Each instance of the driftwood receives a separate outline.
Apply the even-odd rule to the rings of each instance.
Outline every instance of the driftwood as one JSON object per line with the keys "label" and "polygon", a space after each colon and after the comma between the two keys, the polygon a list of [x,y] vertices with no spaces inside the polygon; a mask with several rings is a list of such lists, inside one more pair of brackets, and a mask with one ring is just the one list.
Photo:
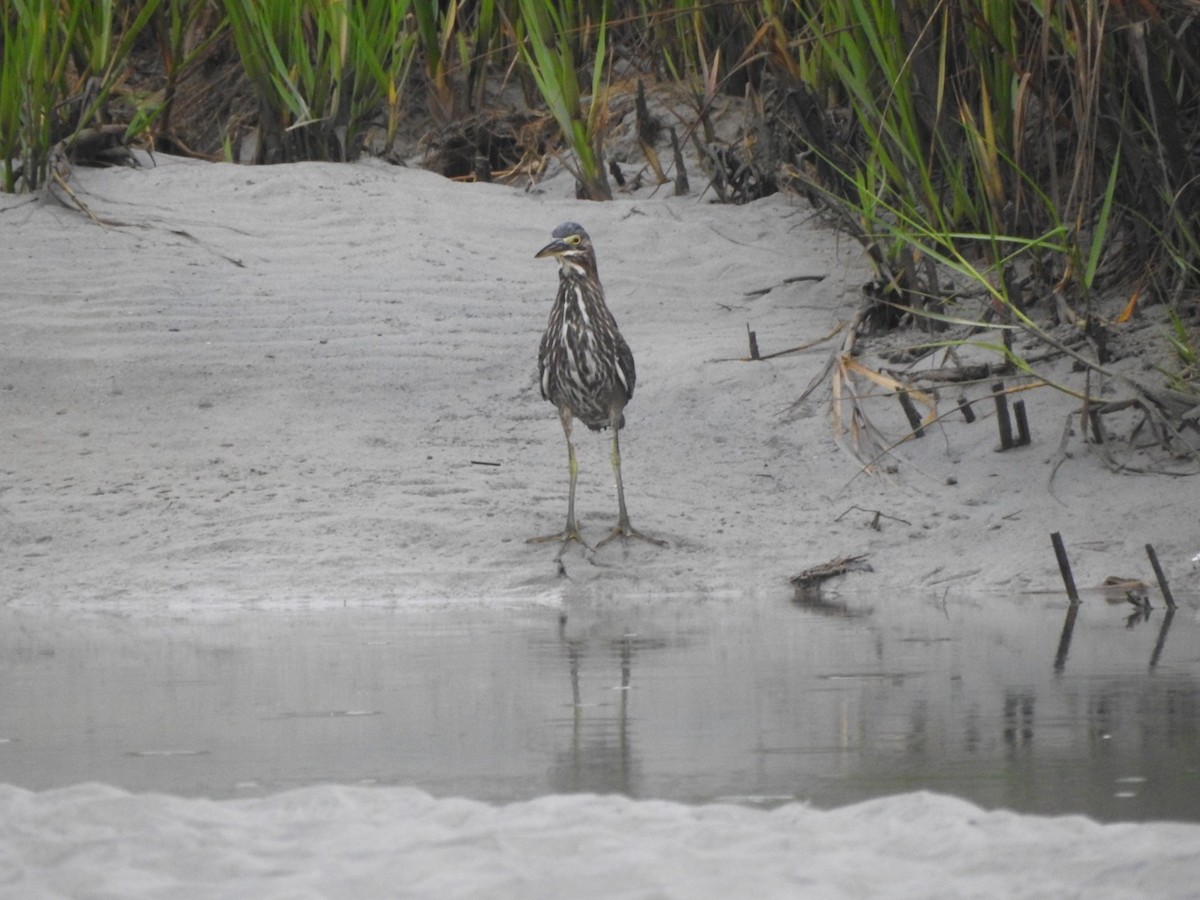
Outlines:
{"label": "driftwood", "polygon": [[1149,585],[1139,579],[1122,576],[1107,576],[1101,584],[1105,600],[1110,603],[1116,603],[1127,602],[1140,609],[1151,609],[1149,598]]}
{"label": "driftwood", "polygon": [[788,579],[792,585],[798,589],[809,589],[828,579],[854,571],[874,571],[869,563],[865,562],[866,555],[841,557],[819,565],[811,567]]}

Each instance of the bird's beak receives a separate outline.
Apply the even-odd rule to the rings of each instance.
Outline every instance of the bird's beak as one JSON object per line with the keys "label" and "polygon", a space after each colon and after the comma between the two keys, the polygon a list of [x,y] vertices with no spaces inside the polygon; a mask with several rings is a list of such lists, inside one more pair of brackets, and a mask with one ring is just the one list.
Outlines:
{"label": "bird's beak", "polygon": [[535,258],[541,258],[549,256],[559,256],[568,249],[568,246],[563,240],[559,239],[548,244],[535,254]]}

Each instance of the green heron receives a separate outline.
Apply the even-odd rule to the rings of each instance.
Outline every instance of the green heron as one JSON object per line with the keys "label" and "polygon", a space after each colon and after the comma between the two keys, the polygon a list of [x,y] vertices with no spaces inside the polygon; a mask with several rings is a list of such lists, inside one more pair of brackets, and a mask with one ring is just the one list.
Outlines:
{"label": "green heron", "polygon": [[557,406],[568,446],[569,484],[567,520],[563,532],[533,539],[529,542],[562,541],[559,558],[572,540],[587,546],[581,537],[575,515],[575,498],[578,469],[572,437],[572,421],[577,418],[594,431],[612,427],[612,460],[619,505],[619,518],[611,534],[597,544],[597,548],[618,537],[639,539],[664,547],[667,543],[633,529],[627,511],[622,484],[618,433],[625,423],[623,410],[633,395],[636,380],[633,356],[606,304],[590,237],[580,225],[569,221],[558,226],[552,233],[554,240],[539,251],[534,258],[556,257],[560,266],[559,287],[539,349],[539,372],[542,397]]}

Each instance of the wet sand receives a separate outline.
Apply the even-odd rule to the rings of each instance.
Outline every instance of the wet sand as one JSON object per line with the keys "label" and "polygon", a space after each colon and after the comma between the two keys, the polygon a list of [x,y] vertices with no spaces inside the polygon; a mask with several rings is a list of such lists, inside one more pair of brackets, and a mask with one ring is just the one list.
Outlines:
{"label": "wet sand", "polygon": [[[748,327],[765,354],[814,341],[851,317],[869,273],[856,245],[823,227],[805,201],[778,196],[743,207],[718,207],[699,198],[633,197],[602,204],[575,202],[563,177],[525,193],[499,185],[457,185],[428,173],[375,163],[247,168],[160,157],[142,170],[77,170],[74,188],[107,227],[50,202],[0,196],[0,239],[6,248],[0,327],[2,601],[12,606],[146,610],[493,602],[558,604],[569,586],[641,596],[789,595],[788,576],[837,557],[867,553],[874,570],[844,577],[837,588],[903,597],[946,592],[1061,590],[1048,533],[1062,531],[1083,588],[1114,574],[1153,580],[1142,546],[1150,541],[1179,588],[1195,585],[1194,490],[1190,479],[1112,475],[1078,434],[1059,444],[1075,400],[1048,387],[1024,393],[1034,438],[1031,446],[999,454],[992,406],[978,402],[975,424],[949,414],[921,440],[898,444],[884,474],[868,475],[835,441],[826,387],[795,409],[790,406],[827,362],[830,344],[763,362],[746,362]],[[566,463],[560,423],[536,386],[536,349],[558,279],[554,263],[532,258],[557,222],[577,218],[591,231],[611,306],[638,360],[638,384],[621,445],[634,525],[669,540],[670,549],[616,543],[592,555],[572,547],[559,579],[551,547],[523,542],[561,527],[566,505]],[[606,535],[617,515],[606,437],[580,434],[580,513],[589,542]],[[864,406],[881,432],[897,441],[908,429],[896,398],[882,395]],[[1062,363],[1051,374],[1078,389],[1084,382]],[[1157,463],[1150,451],[1129,451],[1134,461]]]}

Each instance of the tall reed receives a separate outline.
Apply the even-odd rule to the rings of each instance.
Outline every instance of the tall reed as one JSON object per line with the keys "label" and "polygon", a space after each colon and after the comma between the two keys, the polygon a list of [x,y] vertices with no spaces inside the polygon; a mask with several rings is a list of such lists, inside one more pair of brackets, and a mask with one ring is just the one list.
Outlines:
{"label": "tall reed", "polygon": [[153,16],[161,0],[119,3],[114,0],[91,0],[62,4],[49,0],[5,0],[0,5],[0,27],[3,39],[0,51],[0,183],[7,192],[38,189],[47,182],[52,148],[60,144],[68,155],[80,134],[100,121],[115,87],[122,78],[134,43]]}
{"label": "tall reed", "polygon": [[219,8],[260,99],[258,160],[353,159],[368,125],[382,119],[390,142],[403,114],[407,86],[421,82],[438,125],[480,110],[489,74],[520,77],[554,115],[586,196],[610,197],[603,161],[607,75],[613,56],[694,89],[700,107],[720,90],[739,95],[798,85],[825,115],[849,110],[852,125],[813,149],[824,155],[821,185],[876,242],[884,263],[904,271],[931,241],[945,257],[984,253],[999,285],[1016,245],[1035,258],[1068,307],[1083,314],[1095,289],[1124,278],[1145,295],[1184,305],[1200,283],[1200,89],[1200,36],[1186,4],[1118,4],[1100,0],[844,0],[667,0],[178,0],[0,0],[0,188],[36,188],[45,182],[51,148],[101,121],[142,28],[157,22],[167,71],[163,100],[146,99],[131,128],[169,127],[171,84],[184,61],[182,36],[201,8]]}
{"label": "tall reed", "polygon": [[[522,58],[532,74],[541,95],[559,126],[575,158],[581,195],[592,200],[611,199],[612,195],[604,167],[601,146],[606,116],[602,93],[607,52],[607,18],[604,12],[597,26],[585,19],[579,28],[572,30],[570,20],[553,4],[540,0],[519,0],[526,40],[520,46]],[[591,51],[591,91],[587,114],[582,111],[581,94],[577,73],[577,52],[572,46],[572,38]],[[587,46],[592,32],[596,35],[594,49]],[[572,4],[564,3],[563,8],[572,9]]]}
{"label": "tall reed", "polygon": [[381,103],[387,105],[389,137],[394,134],[404,85],[411,62],[416,39],[403,28],[410,0],[225,0],[225,7],[241,61],[259,96],[259,142],[255,161],[279,162],[297,159],[351,159],[359,155],[361,135]]}
{"label": "tall reed", "polygon": [[[1196,156],[1185,149],[1200,140],[1200,40],[1195,29],[1176,28],[1164,18],[1098,0],[1069,0],[1031,4],[1010,0],[933,4],[916,0],[850,0],[843,4],[790,0],[804,28],[790,42],[796,49],[794,72],[804,65],[811,89],[834,104],[848,104],[863,140],[830,161],[844,176],[835,189],[870,228],[878,231],[892,259],[910,252],[910,228],[918,226],[921,244],[939,236],[943,253],[994,244],[969,235],[1020,238],[1055,270],[1054,283],[1070,305],[1086,306],[1106,260],[1110,273],[1156,287],[1162,297],[1177,295],[1180,283],[1196,284],[1200,225],[1183,211],[1193,206],[1200,183]],[[1012,261],[1006,252],[997,252],[992,264]]]}

